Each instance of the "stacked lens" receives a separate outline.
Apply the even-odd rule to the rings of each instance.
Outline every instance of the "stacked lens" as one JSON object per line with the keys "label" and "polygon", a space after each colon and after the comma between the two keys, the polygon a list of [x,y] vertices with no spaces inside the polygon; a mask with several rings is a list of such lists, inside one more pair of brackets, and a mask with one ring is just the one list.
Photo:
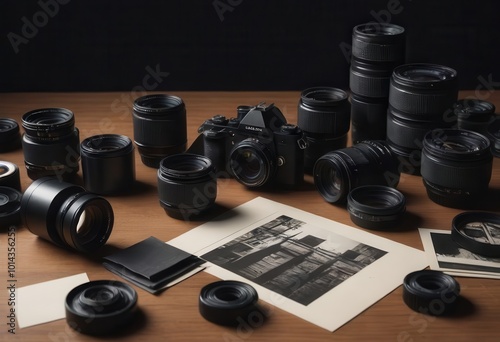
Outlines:
{"label": "stacked lens", "polygon": [[389,92],[389,106],[387,116],[387,140],[392,150],[399,158],[401,165],[401,172],[420,175],[420,159],[422,147],[422,140],[427,132],[436,128],[449,128],[456,124],[456,117],[453,112],[453,104],[457,101],[458,93],[458,85],[457,74],[454,69],[444,66],[432,64],[406,64],[395,68],[392,75]]}
{"label": "stacked lens", "polygon": [[404,63],[405,47],[405,29],[397,25],[385,23],[366,23],[354,27],[352,37],[352,55],[350,73],[351,105],[351,137],[354,144],[364,140],[386,140],[386,124],[390,79],[394,68]]}

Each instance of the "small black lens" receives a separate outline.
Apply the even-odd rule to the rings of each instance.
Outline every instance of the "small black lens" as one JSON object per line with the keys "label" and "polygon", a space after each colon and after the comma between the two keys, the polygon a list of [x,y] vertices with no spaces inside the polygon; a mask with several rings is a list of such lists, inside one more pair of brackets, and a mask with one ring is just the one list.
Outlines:
{"label": "small black lens", "polygon": [[112,207],[106,199],[85,191],[82,187],[67,183],[51,177],[44,177],[34,181],[23,194],[21,202],[21,217],[26,227],[34,234],[61,247],[70,248],[87,253],[93,252],[105,244],[111,234],[114,218]]}
{"label": "small black lens", "polygon": [[138,148],[143,163],[148,166],[158,168],[161,160],[165,157],[174,154],[186,151],[187,137],[186,112],[185,105],[182,99],[176,96],[164,94],[157,94],[155,95],[146,95],[135,100],[133,107],[134,140]]}
{"label": "small black lens", "polygon": [[74,115],[72,111],[64,108],[47,108],[30,111],[22,116],[22,125],[25,131],[22,142],[26,169],[29,177],[34,180],[46,176],[57,176],[64,180],[71,180],[79,170],[80,151],[79,132],[75,126]]}
{"label": "small black lens", "polygon": [[157,175],[158,181],[158,189],[160,204],[170,216],[177,218],[183,218],[187,220],[191,217],[201,214],[213,206],[217,195],[217,185],[215,169],[210,159],[204,156],[186,153],[182,153],[166,157],[160,163]]}
{"label": "small black lens", "polygon": [[487,134],[488,125],[495,119],[495,105],[487,101],[471,98],[459,99],[453,106],[454,112],[457,118],[457,128],[462,129],[471,130],[483,134]]}
{"label": "small black lens", "polygon": [[229,158],[230,169],[235,178],[241,183],[249,187],[259,187],[265,184],[275,175],[276,169],[276,158],[274,154],[267,146],[251,138],[249,138],[242,141],[235,146],[230,153]]}
{"label": "small black lens", "polygon": [[91,192],[101,194],[112,194],[126,192],[132,189],[135,179],[135,170],[134,147],[131,140],[126,136],[114,134],[107,134],[93,136],[84,140],[81,145],[82,167],[85,188]]}
{"label": "small black lens", "polygon": [[341,149],[327,153],[317,160],[313,170],[314,180],[316,187],[325,200],[331,203],[341,202],[345,201],[349,192],[355,188],[364,185],[384,185],[392,187],[396,187],[399,182],[400,175],[398,164],[396,157],[385,142],[381,141],[365,141],[351,147]]}
{"label": "small black lens", "polygon": [[0,186],[10,187],[15,189],[21,191],[20,175],[18,166],[10,162],[4,161],[0,161]]}
{"label": "small black lens", "polygon": [[473,131],[449,129],[435,129],[425,135],[423,142],[421,173],[430,199],[437,203],[445,206],[463,208],[470,208],[477,205],[479,201],[487,192],[492,170],[492,157],[489,140],[484,136]]}
{"label": "small black lens", "polygon": [[0,118],[0,152],[5,152],[13,150],[18,148],[21,144],[21,137],[18,123],[14,119],[6,118]]}

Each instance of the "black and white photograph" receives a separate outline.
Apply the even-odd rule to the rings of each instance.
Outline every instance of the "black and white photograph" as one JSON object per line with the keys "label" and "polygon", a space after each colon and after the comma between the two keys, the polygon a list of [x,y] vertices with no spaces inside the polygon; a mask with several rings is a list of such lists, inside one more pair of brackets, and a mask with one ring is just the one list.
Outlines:
{"label": "black and white photograph", "polygon": [[306,223],[285,215],[282,215],[203,255],[202,258],[259,284],[266,288],[304,305],[309,304],[347,279],[351,277],[386,254],[386,251],[370,246],[336,234],[329,233],[313,235],[301,229]]}

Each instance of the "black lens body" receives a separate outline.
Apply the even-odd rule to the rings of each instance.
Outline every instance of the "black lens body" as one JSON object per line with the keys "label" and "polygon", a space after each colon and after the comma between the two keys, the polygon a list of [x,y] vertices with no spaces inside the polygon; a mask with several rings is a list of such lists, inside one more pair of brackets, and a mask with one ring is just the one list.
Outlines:
{"label": "black lens body", "polygon": [[82,167],[84,183],[86,189],[91,192],[104,195],[108,195],[126,192],[131,190],[135,181],[135,168],[134,147],[131,140],[126,136],[114,134],[107,134],[93,136],[86,139],[81,143],[81,149]]}
{"label": "black lens body", "polygon": [[489,140],[485,136],[472,131],[453,129],[435,129],[425,135],[423,142],[421,173],[429,198],[440,205],[459,208],[471,208],[477,205],[487,192],[492,172],[492,157]]}
{"label": "black lens body", "polygon": [[114,217],[112,208],[108,201],[101,197],[85,191],[82,187],[61,181],[52,177],[44,177],[34,181],[23,194],[21,202],[21,217],[26,227],[34,234],[61,247],[76,250],[80,252],[89,253],[95,251],[106,243],[111,233],[114,221]]}
{"label": "black lens body", "polygon": [[352,53],[349,84],[351,92],[351,119],[352,123],[351,134],[353,144],[366,140],[386,140],[386,117],[388,102],[390,78],[395,67],[404,63],[405,55],[405,28],[393,24],[377,23],[372,22],[355,26],[352,35]]}
{"label": "black lens body", "polygon": [[308,172],[312,171],[314,164],[319,157],[330,151],[346,147],[347,141],[347,135],[350,125],[350,115],[351,107],[348,99],[348,95],[344,90],[328,87],[314,87],[302,91],[300,100],[298,106],[298,126],[305,132],[307,141],[309,146],[305,151],[305,170]]}
{"label": "black lens body", "polygon": [[20,133],[19,126],[15,120],[8,118],[0,118],[0,152],[6,152],[17,149],[21,146],[21,137]]}
{"label": "black lens body", "polygon": [[488,126],[491,122],[495,120],[495,105],[492,103],[487,101],[471,98],[466,98],[456,101],[453,107],[457,120],[457,127],[460,129],[464,129],[474,131],[486,135]]}
{"label": "black lens body", "polygon": [[175,218],[182,218],[187,219],[201,214],[212,207],[215,202],[217,194],[217,184],[216,171],[210,159],[204,156],[188,153],[183,153],[166,157],[160,163],[157,175],[158,185],[158,191],[160,204],[169,215]]}
{"label": "black lens body", "polygon": [[79,131],[75,126],[74,115],[72,111],[64,108],[46,108],[31,111],[23,115],[22,120],[22,125],[25,131],[23,135],[22,142],[26,169],[29,177],[34,180],[47,176],[56,176],[64,180],[71,180],[79,170],[80,150]]}
{"label": "black lens body", "polygon": [[304,174],[304,150],[307,146],[304,132],[295,125],[287,123],[285,118],[279,109],[273,105],[258,104],[249,109],[245,108],[238,110],[239,118],[228,119],[221,115],[217,115],[206,121],[199,128],[200,135],[188,150],[189,153],[204,155],[211,159],[213,164],[217,168],[217,177],[234,177],[241,183],[249,187],[258,187],[271,184],[275,184],[285,187],[294,187],[302,183]]}
{"label": "black lens body", "polygon": [[330,203],[345,202],[347,196],[351,190],[364,185],[383,185],[392,187],[396,187],[399,182],[400,174],[397,159],[388,146],[384,141],[365,141],[350,147],[329,152],[318,159],[314,167],[313,174],[316,187],[325,200]]}
{"label": "black lens body", "polygon": [[18,225],[21,221],[20,210],[20,202],[22,197],[21,193],[17,190],[13,188],[5,186],[0,186],[0,230],[8,228],[14,225],[14,226]]}
{"label": "black lens body", "polygon": [[456,125],[456,117],[453,112],[453,104],[457,101],[458,93],[458,81],[456,71],[448,67],[434,64],[407,64],[396,67],[393,72],[389,91],[389,103],[387,125],[387,139],[391,147],[403,164],[408,165],[402,171],[406,173],[420,175],[420,157],[414,158],[414,154],[421,154],[423,136],[430,130],[437,128],[449,128]]}
{"label": "black lens body", "polygon": [[135,100],[133,106],[133,117],[134,141],[137,146],[142,161],[146,166],[158,168],[161,160],[165,157],[173,154],[185,152],[187,144],[187,133],[186,112],[185,105],[182,99],[176,96],[164,94],[156,94],[154,95],[146,95]]}

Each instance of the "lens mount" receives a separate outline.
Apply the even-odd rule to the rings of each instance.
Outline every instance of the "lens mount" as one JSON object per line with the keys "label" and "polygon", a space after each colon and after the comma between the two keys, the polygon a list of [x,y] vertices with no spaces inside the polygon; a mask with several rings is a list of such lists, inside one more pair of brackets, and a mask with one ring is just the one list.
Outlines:
{"label": "lens mount", "polygon": [[440,271],[428,270],[422,270],[410,273],[404,278],[403,285],[403,301],[413,310],[425,314],[435,316],[441,316],[450,314],[455,307],[460,291],[460,285],[453,277]]}
{"label": "lens mount", "polygon": [[451,237],[457,244],[471,252],[488,257],[496,258],[500,258],[500,215],[494,213],[484,212],[464,212],[454,217],[452,225]]}
{"label": "lens mount", "polygon": [[95,335],[102,335],[114,332],[128,324],[135,314],[137,310],[137,293],[133,288],[126,284],[118,281],[104,280],[86,282],[74,288],[66,296],[65,303],[66,321],[70,327],[84,334]]}
{"label": "lens mount", "polygon": [[219,281],[208,284],[201,289],[199,297],[199,311],[202,317],[211,322],[216,324],[230,326],[236,326],[242,322],[250,322],[252,314],[262,314],[257,305],[258,299],[258,295],[256,291],[251,285],[237,281]]}
{"label": "lens mount", "polygon": [[236,179],[241,183],[248,187],[259,187],[267,183],[275,175],[277,166],[276,164],[277,160],[275,155],[269,147],[256,140],[250,138],[242,141],[234,146],[229,156],[230,169]]}
{"label": "lens mount", "polygon": [[353,222],[359,226],[370,229],[383,229],[393,227],[400,219],[406,208],[406,200],[403,194],[397,190],[387,186],[368,185],[355,188],[349,192],[347,200],[347,209]]}

